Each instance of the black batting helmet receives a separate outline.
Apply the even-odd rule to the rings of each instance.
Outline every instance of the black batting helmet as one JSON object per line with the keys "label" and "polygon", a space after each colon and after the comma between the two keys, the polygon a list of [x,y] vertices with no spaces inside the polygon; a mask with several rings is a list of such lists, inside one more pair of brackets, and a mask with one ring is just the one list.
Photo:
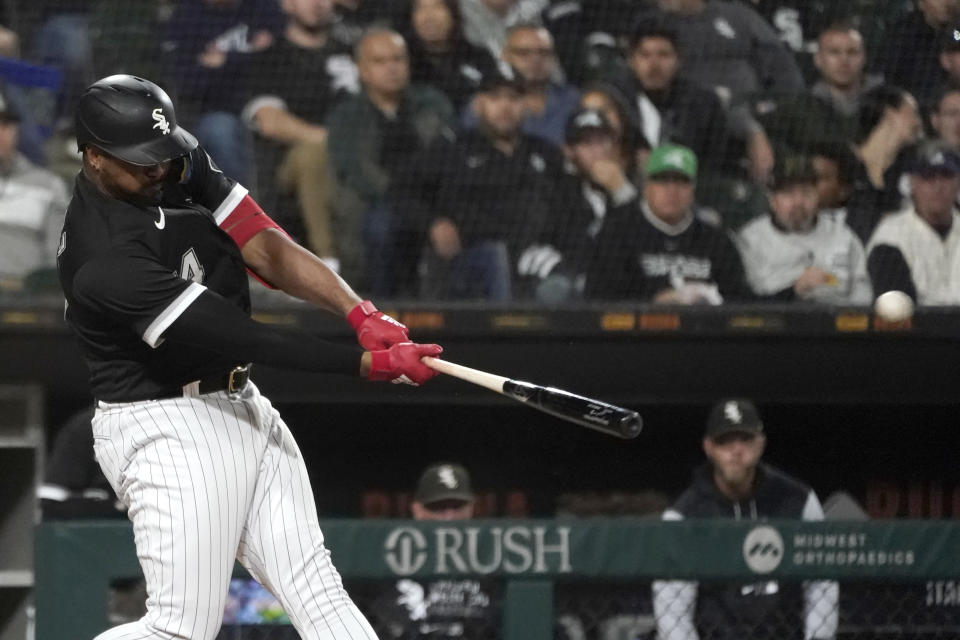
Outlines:
{"label": "black batting helmet", "polygon": [[87,145],[93,145],[109,154],[132,164],[144,166],[155,165],[185,155],[198,146],[197,138],[178,125],[172,102],[164,90],[152,82],[132,75],[118,74],[101,79],[89,86],[80,97],[76,115],[76,132],[78,147],[81,151]]}

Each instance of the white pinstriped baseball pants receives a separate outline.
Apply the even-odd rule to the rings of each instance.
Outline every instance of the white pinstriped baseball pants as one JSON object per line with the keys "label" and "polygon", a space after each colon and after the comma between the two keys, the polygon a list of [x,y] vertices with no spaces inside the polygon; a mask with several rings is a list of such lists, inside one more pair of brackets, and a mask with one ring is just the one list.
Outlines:
{"label": "white pinstriped baseball pants", "polygon": [[279,600],[301,637],[308,640],[377,640],[374,631],[350,599],[324,545],[308,475],[298,447],[289,430],[269,401],[250,382],[241,394],[232,397],[225,392],[189,397],[129,403],[100,403],[93,421],[94,447],[97,460],[121,501],[128,506],[147,589],[147,613],[141,620],[104,631],[96,640],[174,639],[207,640],[215,638],[221,623],[235,558]]}

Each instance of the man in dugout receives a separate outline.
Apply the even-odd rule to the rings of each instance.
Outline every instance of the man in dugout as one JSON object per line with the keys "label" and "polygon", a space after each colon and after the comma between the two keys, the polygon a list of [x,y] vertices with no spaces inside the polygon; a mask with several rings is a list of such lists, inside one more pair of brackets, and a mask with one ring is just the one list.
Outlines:
{"label": "man in dugout", "polygon": [[[462,640],[479,640],[496,637],[501,625],[501,606],[503,591],[500,580],[487,576],[442,576],[430,580],[408,575],[389,583],[381,581],[362,581],[350,584],[350,590],[382,640],[417,640],[431,638],[452,638]],[[457,527],[473,518],[476,498],[470,473],[462,464],[450,461],[441,461],[429,465],[421,472],[410,506],[413,520]]]}
{"label": "man in dugout", "polygon": [[[838,585],[831,581],[811,581],[800,583],[758,579],[755,583],[737,584],[726,582],[659,580],[652,583],[654,612],[659,640],[743,640],[788,640],[831,639],[835,637],[838,623]],[[825,514],[812,488],[761,460],[766,446],[765,428],[755,405],[747,399],[727,399],[716,404],[711,411],[702,444],[708,461],[694,471],[692,484],[662,516],[665,521],[705,518],[728,518],[757,521],[776,519],[822,520]]]}

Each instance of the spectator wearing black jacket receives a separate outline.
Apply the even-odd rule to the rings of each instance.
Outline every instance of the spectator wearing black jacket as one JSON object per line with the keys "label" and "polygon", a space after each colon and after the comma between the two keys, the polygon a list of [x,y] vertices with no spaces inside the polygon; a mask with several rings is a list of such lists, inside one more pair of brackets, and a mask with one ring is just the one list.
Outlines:
{"label": "spectator wearing black jacket", "polygon": [[581,108],[569,117],[566,128],[566,143],[563,148],[566,161],[566,171],[559,181],[556,215],[549,221],[543,244],[534,245],[523,252],[518,263],[519,274],[536,279],[536,298],[546,302],[557,302],[582,295],[585,277],[596,248],[596,240],[609,213],[623,207],[636,208],[637,190],[629,179],[626,164],[619,153],[617,133],[601,111]]}
{"label": "spectator wearing black jacket", "polygon": [[960,18],[960,3],[956,0],[916,0],[916,9],[904,16],[891,26],[884,38],[884,43],[878,54],[877,66],[887,82],[902,87],[923,103],[946,80],[946,74],[940,63],[941,32]]}
{"label": "spectator wearing black jacket", "polygon": [[653,22],[645,22],[638,26],[631,37],[627,60],[633,75],[628,93],[645,139],[653,146],[670,143],[690,147],[702,162],[704,170],[718,172],[725,169],[727,147],[730,136],[726,111],[718,96],[709,89],[690,82],[681,73],[681,58],[676,32]]}
{"label": "spectator wearing black jacket", "polygon": [[459,136],[443,137],[413,159],[411,170],[404,176],[397,176],[391,199],[411,224],[427,235],[429,246],[423,261],[421,296],[428,298],[467,298],[505,301],[514,297],[514,275],[517,255],[540,238],[554,207],[556,178],[561,170],[562,159],[559,151],[547,141],[521,133],[523,113],[522,86],[516,78],[506,75],[489,77],[475,101],[479,120],[478,127]]}
{"label": "spectator wearing black jacket", "polygon": [[[654,612],[659,640],[696,640],[701,637],[716,640],[794,640],[835,638],[838,621],[838,586],[832,581],[811,581],[798,585],[766,580],[749,584],[703,583],[692,581],[654,581],[653,586]],[[824,515],[820,502],[810,487],[761,460],[767,443],[764,427],[755,405],[747,399],[727,399],[713,406],[702,443],[708,462],[694,472],[692,484],[662,516],[667,521],[710,518],[763,521],[769,519],[823,520]]]}
{"label": "spectator wearing black jacket", "polygon": [[670,304],[719,304],[724,301],[749,299],[752,295],[747,284],[740,255],[727,233],[694,206],[694,192],[698,161],[690,149],[676,145],[664,145],[653,150],[648,161],[643,200],[610,212],[597,239],[596,253],[588,271],[585,286],[585,297],[606,300],[631,300]]}
{"label": "spectator wearing black jacket", "polygon": [[408,43],[411,68],[411,81],[416,84],[429,85],[444,93],[453,104],[456,110],[460,111],[480,88],[485,77],[496,71],[496,62],[489,51],[468,42],[464,36],[461,12],[457,0],[410,0],[401,14],[398,27]]}

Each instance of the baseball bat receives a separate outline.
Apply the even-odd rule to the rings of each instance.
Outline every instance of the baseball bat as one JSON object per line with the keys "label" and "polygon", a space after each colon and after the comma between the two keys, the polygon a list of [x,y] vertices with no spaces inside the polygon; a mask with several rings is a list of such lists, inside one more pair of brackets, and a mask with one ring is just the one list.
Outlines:
{"label": "baseball bat", "polygon": [[642,420],[638,412],[558,389],[516,380],[431,357],[422,357],[424,364],[437,371],[494,391],[564,420],[622,439],[631,439],[638,436],[642,428]]}

